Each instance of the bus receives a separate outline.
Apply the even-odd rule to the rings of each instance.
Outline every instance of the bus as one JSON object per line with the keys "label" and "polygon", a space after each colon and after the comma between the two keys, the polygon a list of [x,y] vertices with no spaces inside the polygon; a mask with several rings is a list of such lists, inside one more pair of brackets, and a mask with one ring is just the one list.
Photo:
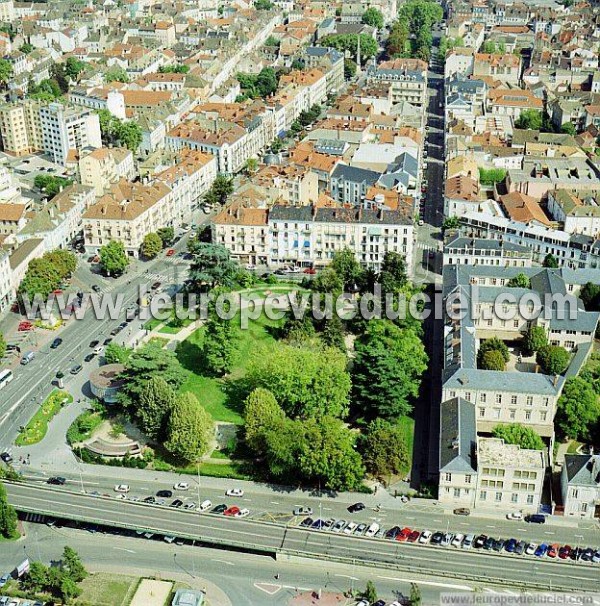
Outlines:
{"label": "bus", "polygon": [[11,370],[7,369],[0,371],[0,388],[2,388],[6,386],[13,378],[13,374]]}

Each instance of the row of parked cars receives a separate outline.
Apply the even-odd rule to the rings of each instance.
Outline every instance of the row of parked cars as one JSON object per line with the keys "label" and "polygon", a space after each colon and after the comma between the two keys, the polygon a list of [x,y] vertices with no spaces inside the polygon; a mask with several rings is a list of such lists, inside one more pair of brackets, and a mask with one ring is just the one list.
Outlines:
{"label": "row of parked cars", "polygon": [[539,543],[525,541],[512,538],[508,539],[496,538],[482,534],[478,535],[446,532],[433,532],[429,530],[416,530],[406,527],[394,526],[387,531],[374,521],[370,524],[331,518],[327,520],[306,517],[298,524],[303,528],[340,533],[349,535],[371,537],[410,543],[428,544],[444,547],[451,547],[465,549],[479,549],[496,552],[505,552],[510,554],[535,556],[541,558],[546,557],[554,559],[600,563],[600,549],[588,547],[575,547],[553,543]]}
{"label": "row of parked cars", "polygon": [[11,597],[5,596],[0,596],[0,606],[44,606],[44,603],[39,601],[30,601],[30,600]]}

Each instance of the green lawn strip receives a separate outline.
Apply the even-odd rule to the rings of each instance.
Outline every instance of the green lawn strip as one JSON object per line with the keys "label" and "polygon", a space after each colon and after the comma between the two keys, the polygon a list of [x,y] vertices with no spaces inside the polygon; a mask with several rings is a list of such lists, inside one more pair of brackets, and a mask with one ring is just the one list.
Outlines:
{"label": "green lawn strip", "polygon": [[90,438],[94,431],[101,425],[104,420],[100,414],[94,411],[88,410],[79,415],[71,425],[67,431],[66,437],[69,444],[73,444],[78,443]]}
{"label": "green lawn strip", "polygon": [[567,453],[570,454],[576,454],[578,449],[582,446],[582,443],[575,440],[571,440],[567,449]]}
{"label": "green lawn strip", "polygon": [[138,577],[133,577],[115,574],[101,573],[97,573],[89,576],[79,584],[82,590],[82,594],[75,602],[75,604],[92,604],[96,606],[126,606],[132,597],[131,588],[137,586],[139,581]]}
{"label": "green lawn strip", "polygon": [[269,319],[264,315],[256,321],[249,321],[248,329],[242,330],[240,326],[240,319],[239,315],[232,319],[237,327],[237,344],[234,366],[229,376],[224,378],[216,378],[200,374],[202,356],[201,349],[204,336],[204,326],[198,329],[179,345],[177,353],[179,359],[185,367],[192,371],[190,378],[182,385],[180,392],[190,391],[195,394],[201,403],[216,421],[229,422],[241,425],[243,421],[241,414],[242,403],[233,395],[226,393],[232,382],[244,376],[252,352],[259,344],[274,342],[276,337],[272,334],[282,321]]}
{"label": "green lawn strip", "polygon": [[16,439],[15,444],[18,446],[26,446],[35,444],[41,441],[45,436],[47,432],[49,423],[55,415],[59,412],[63,405],[63,401],[66,399],[68,405],[73,401],[73,397],[65,391],[59,390],[54,390],[43,403]]}

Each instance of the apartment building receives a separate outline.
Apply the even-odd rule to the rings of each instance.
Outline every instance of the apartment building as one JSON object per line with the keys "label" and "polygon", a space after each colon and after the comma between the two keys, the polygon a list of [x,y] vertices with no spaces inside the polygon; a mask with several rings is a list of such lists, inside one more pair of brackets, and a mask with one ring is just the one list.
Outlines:
{"label": "apartment building", "polygon": [[474,55],[473,70],[473,76],[476,78],[487,77],[491,77],[496,80],[516,85],[519,81],[521,70],[521,57],[511,54],[495,54],[477,53]]}
{"label": "apartment building", "polygon": [[589,454],[565,454],[564,462],[561,475],[561,488],[564,516],[568,516],[589,519],[596,519],[600,517],[600,455],[591,453]]}
{"label": "apartment building", "polygon": [[367,71],[368,81],[386,82],[391,84],[391,88],[392,102],[395,104],[407,102],[416,107],[426,107],[427,99],[427,82],[426,73],[418,70],[398,69],[391,67],[384,67],[386,64],[375,66],[371,66]]}
{"label": "apartment building", "polygon": [[548,211],[556,221],[561,223],[564,231],[569,234],[581,234],[600,239],[600,199],[599,194],[577,196],[576,192],[563,189],[548,191]]}
{"label": "apartment building", "polygon": [[444,245],[444,255],[443,264],[474,265],[481,265],[505,267],[531,267],[532,263],[533,253],[530,248],[501,240],[487,239],[458,236]]}
{"label": "apartment building", "polygon": [[26,223],[26,204],[0,203],[0,236],[5,236],[16,233],[24,227]]}
{"label": "apartment building", "polygon": [[102,147],[94,150],[84,150],[79,160],[79,173],[82,184],[93,188],[96,196],[100,197],[107,191],[110,185],[122,179],[131,180],[135,179],[135,170],[132,151],[122,148],[106,148]]}
{"label": "apartment building", "polygon": [[39,112],[42,103],[27,98],[17,104],[7,103],[0,105],[0,133],[4,151],[9,154],[15,156],[28,155],[43,149],[41,121]]}
{"label": "apartment building", "polygon": [[341,203],[351,204],[355,206],[360,205],[368,189],[372,186],[376,184],[382,174],[372,170],[360,168],[339,163],[335,168],[331,176],[331,194],[334,199]]}
{"label": "apartment building", "polygon": [[52,161],[65,166],[70,150],[80,150],[87,147],[98,148],[102,147],[100,128],[98,115],[90,110],[82,110],[72,107],[66,107],[60,103],[52,103],[40,108],[40,116],[43,151],[50,156]]}
{"label": "apartment building", "polygon": [[0,314],[8,310],[16,295],[13,286],[11,265],[10,264],[10,256],[8,252],[4,250],[0,250]]}
{"label": "apartment building", "polygon": [[159,181],[150,184],[132,183],[122,180],[108,188],[108,192],[83,213],[83,228],[86,251],[90,254],[96,254],[101,247],[113,240],[122,242],[128,255],[138,258],[141,245],[146,234],[157,231],[160,227],[178,224],[174,221],[171,208],[172,191],[167,185]]}

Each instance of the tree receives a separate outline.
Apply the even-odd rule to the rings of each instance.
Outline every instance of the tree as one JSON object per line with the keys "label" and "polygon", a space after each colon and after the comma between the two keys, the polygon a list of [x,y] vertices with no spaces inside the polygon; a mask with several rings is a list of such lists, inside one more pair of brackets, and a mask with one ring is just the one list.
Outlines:
{"label": "tree", "polygon": [[549,344],[545,328],[541,326],[531,326],[525,334],[523,341],[523,351],[526,356],[530,356]]}
{"label": "tree", "polygon": [[331,319],[326,319],[323,324],[321,335],[322,342],[329,347],[334,347],[340,350],[344,353],[346,353],[344,326],[340,318],[337,314],[333,314]]}
{"label": "tree", "polygon": [[309,314],[303,314],[300,318],[296,318],[291,310],[289,310],[281,330],[281,333],[283,337],[288,343],[296,345],[302,345],[308,341],[311,341],[315,339],[316,333],[315,326],[311,317]]}
{"label": "tree", "polygon": [[55,63],[51,66],[50,73],[51,78],[58,84],[62,94],[67,93],[69,89],[69,83],[66,74],[65,69],[65,65],[62,63]]}
{"label": "tree", "polygon": [[145,235],[142,243],[141,250],[143,256],[148,259],[152,259],[158,256],[159,253],[161,252],[163,243],[160,237],[155,233],[152,232]]}
{"label": "tree", "polygon": [[318,350],[313,348],[297,347],[286,343],[278,342],[266,348],[258,349],[250,361],[247,373],[247,383],[250,388],[262,387],[271,391],[275,398],[287,415],[293,418],[313,418],[327,415],[344,418],[348,411],[348,398],[351,386],[350,377],[346,369],[346,356],[337,349],[328,347]]}
{"label": "tree", "polygon": [[591,282],[587,282],[582,288],[579,296],[587,311],[600,311],[600,284],[595,284]]}
{"label": "tree", "polygon": [[27,54],[31,53],[34,49],[33,45],[30,45],[32,44],[25,42],[27,43],[22,44],[22,46],[18,48],[22,53]]}
{"label": "tree", "polygon": [[356,256],[353,251],[348,248],[342,250],[335,253],[329,266],[342,280],[345,288],[349,288],[356,284],[360,281],[363,269],[356,259]]}
{"label": "tree", "polygon": [[305,62],[303,59],[295,58],[292,62],[291,67],[290,65],[291,70],[303,70],[305,67]]}
{"label": "tree", "polygon": [[478,354],[478,366],[481,367],[483,358],[486,352],[493,350],[499,351],[501,354],[505,364],[509,362],[510,356],[508,348],[504,342],[496,337],[492,337],[491,339],[487,339],[482,342],[479,349]]}
{"label": "tree", "polygon": [[0,482],[0,537],[12,539],[18,536],[17,523],[17,515],[15,509],[8,501],[6,490],[3,484]]}
{"label": "tree", "polygon": [[251,175],[257,172],[259,165],[258,161],[256,158],[252,157],[246,161],[246,172],[250,175]]}
{"label": "tree", "polygon": [[570,360],[570,355],[564,347],[547,345],[537,351],[536,362],[541,367],[543,374],[554,375],[562,375],[567,368]]}
{"label": "tree", "polygon": [[358,36],[360,35],[360,47],[361,63],[377,55],[378,46],[376,40],[371,36],[367,34],[332,34],[324,37],[319,43],[325,47],[331,47],[343,53],[348,52],[355,61],[357,60],[358,40]]}
{"label": "tree", "polygon": [[166,427],[170,413],[174,406],[176,398],[176,393],[168,383],[160,376],[154,375],[146,382],[141,387],[141,389],[135,410],[135,414],[141,425],[142,430],[151,438],[159,441],[165,437]]}
{"label": "tree", "polygon": [[347,58],[344,61],[344,76],[347,81],[355,77],[357,70],[357,65],[355,61],[351,59]]}
{"label": "tree", "polygon": [[561,126],[561,133],[567,134],[572,136],[576,136],[577,132],[575,127],[571,122],[567,122]]}
{"label": "tree", "polygon": [[174,242],[175,238],[175,232],[173,227],[164,227],[157,230],[157,234],[160,238],[162,242],[162,246],[165,247],[171,246]]}
{"label": "tree", "polygon": [[65,75],[72,80],[76,80],[81,72],[85,69],[86,65],[83,61],[79,60],[75,57],[69,57],[65,64]]}
{"label": "tree", "polygon": [[379,479],[383,479],[395,474],[406,473],[410,460],[410,455],[404,432],[399,424],[379,418],[369,423],[360,445],[363,461],[368,472],[373,476]]}
{"label": "tree", "polygon": [[274,6],[270,0],[255,0],[254,5],[255,9],[258,10],[271,10]]}
{"label": "tree", "polygon": [[129,259],[124,247],[123,242],[112,240],[110,242],[100,248],[99,253],[100,259],[100,263],[104,271],[109,275],[117,276],[123,273],[129,264]]}
{"label": "tree", "polygon": [[557,412],[555,420],[556,425],[562,434],[567,437],[580,440],[589,440],[600,421],[600,398],[594,391],[591,385],[581,377],[570,377],[566,382],[561,396],[558,401]]}
{"label": "tree", "polygon": [[206,284],[211,288],[218,286],[228,286],[232,284],[237,272],[237,264],[231,259],[229,250],[224,245],[206,243],[195,240],[190,240],[188,244],[188,248],[193,257],[189,275],[191,280],[196,283],[197,289]]}
{"label": "tree", "polygon": [[2,332],[0,332],[0,359],[1,359],[5,356],[6,352],[7,344],[4,336]]}
{"label": "tree", "polygon": [[445,231],[458,228],[460,224],[459,218],[456,216],[453,216],[445,218],[442,224],[442,230]]}
{"label": "tree", "polygon": [[104,353],[104,359],[107,364],[116,364],[116,363],[125,365],[127,362],[133,350],[122,345],[117,344],[116,342],[111,342],[106,347]]}
{"label": "tree", "polygon": [[497,350],[488,350],[483,353],[480,360],[479,368],[485,370],[490,370],[501,371],[505,370],[505,362],[501,352]]}
{"label": "tree", "polygon": [[426,369],[428,360],[423,343],[416,333],[410,328],[401,329],[389,320],[372,320],[367,325],[366,332],[355,341],[355,351],[356,355],[352,371],[354,397],[357,410],[367,418],[385,417],[392,418],[408,414],[412,408],[410,400],[418,395],[422,374]]}
{"label": "tree", "polygon": [[69,546],[65,546],[63,552],[61,563],[62,568],[68,575],[70,579],[76,583],[81,581],[88,576],[88,574],[77,552]]}
{"label": "tree", "polygon": [[132,121],[122,122],[120,120],[115,129],[115,135],[120,144],[124,146],[131,151],[135,153],[141,144],[143,137],[141,128],[138,123]]}
{"label": "tree", "polygon": [[76,582],[68,576],[62,576],[60,579],[60,583],[57,592],[60,596],[66,603],[70,603],[73,599],[79,596],[82,592],[81,588],[77,586]]}
{"label": "tree", "polygon": [[542,121],[543,117],[541,112],[533,109],[528,109],[523,111],[522,111],[518,119],[515,121],[514,126],[519,129],[523,129],[540,130],[542,127]]}
{"label": "tree", "polygon": [[28,82],[28,94],[29,98],[44,101],[52,102],[62,97],[63,93],[58,83],[55,79],[44,79],[37,85],[31,80]]}
{"label": "tree", "polygon": [[212,375],[221,376],[230,372],[233,365],[233,360],[235,352],[234,341],[235,328],[233,322],[219,317],[214,307],[212,306],[205,326],[204,339],[202,346],[203,362],[207,371]]}
{"label": "tree", "polygon": [[225,204],[229,195],[233,194],[234,187],[233,178],[222,174],[218,174],[210,189],[205,196],[204,202],[210,206],[221,205]]}
{"label": "tree", "polygon": [[117,66],[113,66],[106,70],[104,74],[104,79],[106,83],[117,82],[125,83],[129,82],[129,77],[126,71],[122,68]]}
{"label": "tree", "polygon": [[73,182],[72,180],[57,176],[37,174],[34,180],[34,186],[47,194],[49,199],[51,199],[65,188],[71,185]]}
{"label": "tree", "polygon": [[272,67],[265,67],[257,74],[238,73],[236,77],[245,96],[252,99],[262,98],[264,99],[275,93],[278,87],[279,79],[278,73]]}
{"label": "tree", "polygon": [[29,572],[21,580],[21,585],[23,589],[37,593],[44,591],[47,587],[48,583],[48,568],[40,562],[36,561],[31,561]]}
{"label": "tree", "polygon": [[194,394],[187,392],[178,397],[169,417],[168,428],[168,438],[165,446],[174,456],[183,461],[192,462],[196,461],[207,452],[214,435],[214,423],[211,417],[201,405]]}
{"label": "tree", "polygon": [[507,424],[498,425],[491,431],[494,437],[503,439],[506,444],[515,444],[524,449],[543,450],[545,447],[543,440],[531,427],[521,425],[517,423]]}
{"label": "tree", "polygon": [[404,256],[396,252],[389,251],[385,253],[380,274],[378,278],[383,293],[399,293],[408,283],[408,277],[406,271],[406,264]]}
{"label": "tree", "polygon": [[411,587],[409,599],[410,606],[420,606],[422,602],[421,592],[419,586],[415,583],[411,583]]}
{"label": "tree", "polygon": [[543,261],[543,267],[550,268],[558,268],[559,266],[558,260],[557,260],[555,256],[550,253],[548,253],[545,257]]}
{"label": "tree", "polygon": [[512,288],[516,288],[531,289],[531,281],[528,276],[522,273],[519,273],[507,282],[507,287]]}
{"label": "tree", "polygon": [[491,169],[487,169],[480,167],[479,170],[479,176],[481,184],[486,185],[493,185],[502,182],[506,176],[506,170],[498,168]]}
{"label": "tree", "polygon": [[362,22],[367,25],[371,26],[377,29],[382,29],[384,25],[384,18],[382,13],[377,9],[373,7],[368,7],[362,16]]}
{"label": "tree", "polygon": [[1,58],[0,61],[0,85],[5,89],[9,81],[13,78],[14,72],[12,64],[8,60]]}
{"label": "tree", "polygon": [[31,301],[37,293],[45,300],[49,296],[51,292],[59,287],[61,282],[66,276],[60,272],[65,269],[60,265],[55,266],[46,252],[42,257],[33,259],[29,264],[27,271],[24,278],[18,288],[18,294],[21,302],[26,295]]}
{"label": "tree", "polygon": [[57,271],[62,280],[68,278],[75,272],[77,266],[77,257],[73,252],[63,249],[55,249],[44,254],[44,258],[48,260]]}
{"label": "tree", "polygon": [[174,391],[178,390],[188,377],[188,372],[180,364],[174,352],[164,349],[160,345],[149,343],[131,353],[121,376],[124,384],[119,393],[119,401],[125,409],[132,409],[136,406],[144,387],[154,377],[161,377]]}
{"label": "tree", "polygon": [[178,65],[159,66],[159,73],[176,73],[185,74],[189,73],[190,69],[189,65],[183,64],[176,64]]}
{"label": "tree", "polygon": [[269,390],[262,388],[257,388],[252,391],[245,400],[244,408],[245,430],[245,436],[246,442],[251,449],[260,454],[264,453],[266,449],[265,436],[266,431],[276,430],[285,422],[285,414],[275,398]]}
{"label": "tree", "polygon": [[362,597],[371,604],[375,603],[378,598],[376,588],[374,584],[371,580],[368,580],[364,592],[362,593]]}

